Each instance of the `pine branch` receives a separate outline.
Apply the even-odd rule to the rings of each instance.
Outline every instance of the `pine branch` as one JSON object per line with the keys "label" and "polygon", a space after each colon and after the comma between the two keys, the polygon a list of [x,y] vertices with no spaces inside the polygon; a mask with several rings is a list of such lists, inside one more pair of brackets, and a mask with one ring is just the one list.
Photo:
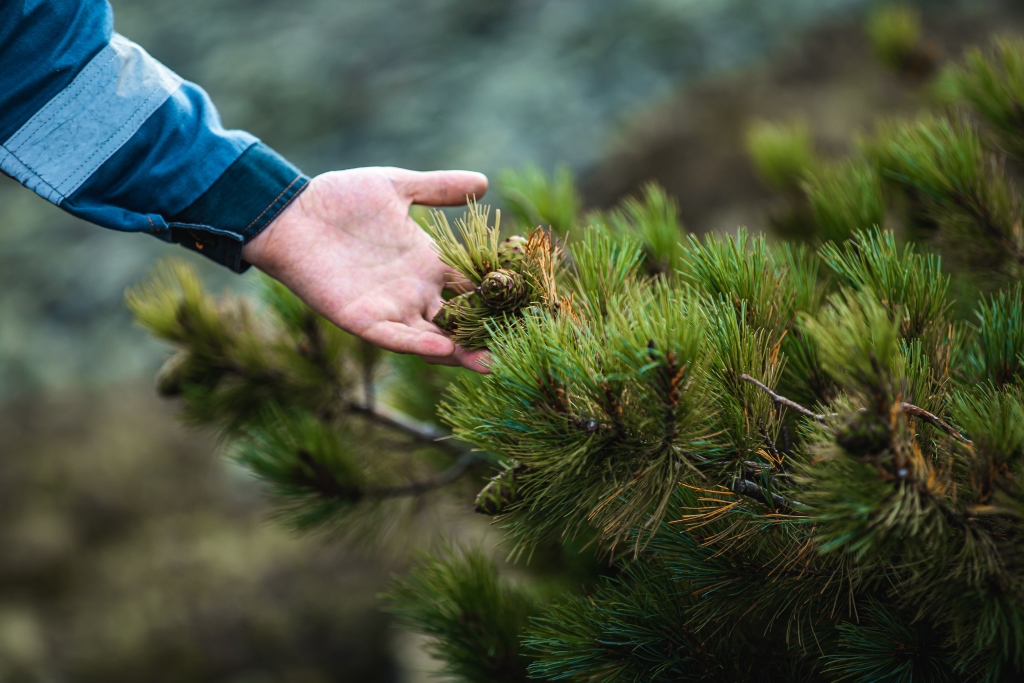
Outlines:
{"label": "pine branch", "polygon": [[796,120],[788,123],[774,123],[766,121],[756,121],[747,129],[745,143],[747,152],[760,176],[767,184],[783,191],[796,191],[805,177],[811,175],[818,165],[813,146],[809,129],[805,121]]}
{"label": "pine branch", "polygon": [[825,415],[816,413],[787,398],[776,393],[763,383],[747,374],[743,373],[739,378],[754,385],[763,391],[777,404],[787,407],[804,416],[820,422],[825,422]]}
{"label": "pine branch", "polygon": [[472,465],[479,460],[473,453],[467,451],[454,464],[433,478],[396,486],[367,488],[363,490],[363,497],[377,499],[417,496],[446,486],[460,479]]}
{"label": "pine branch", "polygon": [[376,423],[401,431],[417,441],[434,445],[461,453],[465,451],[465,448],[450,440],[450,433],[427,423],[421,422],[399,412],[380,405],[372,407],[354,403],[348,406],[349,412],[361,415]]}
{"label": "pine branch", "polygon": [[[901,402],[901,409],[905,414],[922,419],[945,431],[949,436],[966,445],[973,443],[961,434],[958,430],[937,416],[926,410],[908,402]],[[787,407],[805,416],[820,422],[825,422],[826,415],[816,413],[787,398],[776,393],[759,381],[744,373],[740,379],[752,383],[766,393],[776,403]]]}
{"label": "pine branch", "polygon": [[789,501],[784,497],[776,493],[768,493],[760,486],[752,481],[744,479],[737,479],[732,486],[732,490],[738,494],[746,496],[755,500],[763,504],[776,511],[791,513],[795,511],[794,506],[803,505],[797,501]]}
{"label": "pine branch", "polygon": [[901,406],[902,411],[906,414],[926,420],[935,426],[943,430],[952,437],[958,441],[966,445],[970,445],[972,441],[964,437],[960,432],[937,416],[915,405],[902,401]]}
{"label": "pine branch", "polygon": [[478,459],[471,453],[466,453],[458,459],[456,463],[433,478],[395,486],[365,487],[341,484],[327,467],[316,461],[309,452],[303,450],[298,452],[298,459],[315,473],[315,481],[306,482],[310,487],[319,491],[324,497],[352,502],[417,496],[441,488],[457,481]]}
{"label": "pine branch", "polygon": [[425,649],[442,663],[442,672],[446,679],[466,683],[485,681],[493,683],[525,683],[528,679],[526,670],[532,657],[524,654],[520,640],[530,618],[537,615],[540,605],[535,595],[518,582],[514,583],[500,576],[496,565],[479,549],[465,549],[454,546],[443,546],[429,556],[423,555],[415,561],[407,576],[396,581],[386,596],[387,607],[404,627],[431,637]]}

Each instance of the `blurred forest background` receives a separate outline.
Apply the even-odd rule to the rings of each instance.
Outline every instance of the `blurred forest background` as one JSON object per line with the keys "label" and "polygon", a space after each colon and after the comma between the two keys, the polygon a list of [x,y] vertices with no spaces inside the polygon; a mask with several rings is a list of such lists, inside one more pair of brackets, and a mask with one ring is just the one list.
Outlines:
{"label": "blurred forest background", "polygon": [[[882,112],[914,111],[933,95],[885,71],[870,54],[862,31],[866,0],[183,0],[114,0],[118,30],[209,91],[228,126],[248,129],[311,173],[363,165],[395,165],[420,169],[458,167],[493,173],[506,166],[567,164],[580,176],[588,205],[606,206],[654,177],[678,198],[689,230],[770,229],[778,195],[759,183],[744,152],[743,134],[751,120],[805,118],[820,153],[840,153],[853,132]],[[143,278],[158,256],[170,254],[196,263],[214,286],[245,290],[252,283],[146,236],[119,235],[75,221],[5,178],[0,180],[0,665],[0,682],[146,682],[315,683],[330,681],[420,681],[427,666],[406,637],[392,629],[373,597],[397,563],[293,536],[269,522],[256,485],[218,457],[213,437],[192,434],[174,422],[174,408],[155,399],[151,378],[167,351],[132,325],[123,305],[123,289]],[[1024,12],[1010,0],[935,0],[922,4],[926,36],[950,58],[994,32],[1024,32]]]}

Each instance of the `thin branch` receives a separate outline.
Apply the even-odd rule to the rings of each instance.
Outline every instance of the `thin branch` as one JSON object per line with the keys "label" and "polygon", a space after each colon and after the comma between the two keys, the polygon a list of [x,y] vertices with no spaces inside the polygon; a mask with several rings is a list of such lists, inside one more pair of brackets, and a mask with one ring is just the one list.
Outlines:
{"label": "thin branch", "polygon": [[313,471],[315,477],[305,480],[304,484],[317,490],[326,497],[354,503],[366,500],[379,500],[393,498],[417,496],[448,485],[459,479],[478,458],[472,453],[466,452],[450,467],[431,479],[392,486],[370,487],[361,487],[339,483],[329,468],[317,461],[304,449],[298,452],[299,460]]}
{"label": "thin branch", "polygon": [[462,455],[455,463],[432,479],[387,487],[366,488],[362,490],[362,497],[374,499],[415,496],[446,486],[458,480],[478,459],[473,453],[467,452]]}
{"label": "thin branch", "polygon": [[972,441],[963,436],[960,432],[937,416],[919,407],[909,403],[903,402],[901,405],[902,411],[906,414],[923,419],[929,422],[943,430],[949,435],[961,443],[968,445],[972,444]]}
{"label": "thin branch", "polygon": [[791,446],[787,423],[783,420],[780,425],[780,435],[782,439],[781,448],[778,450],[781,450],[782,454],[787,456],[791,454]]}
{"label": "thin branch", "polygon": [[465,450],[449,440],[450,434],[428,423],[421,422],[395,410],[390,409],[385,406],[370,407],[354,403],[348,406],[348,410],[353,413],[359,414],[379,424],[396,429],[418,441],[461,451]]}
{"label": "thin branch", "polygon": [[755,500],[777,511],[790,513],[795,511],[793,507],[803,505],[796,501],[790,501],[778,494],[774,493],[769,494],[761,487],[754,482],[744,479],[737,479],[732,486],[732,490],[738,494],[746,496]]}
{"label": "thin branch", "polygon": [[781,462],[782,460],[774,442],[767,431],[762,424],[759,429],[762,435],[766,447],[773,458],[777,461]]}
{"label": "thin branch", "polygon": [[[938,427],[955,439],[963,444],[970,445],[972,442],[961,434],[958,430],[934,414],[913,404],[901,401],[901,409],[905,414],[925,420]],[[741,379],[755,385],[767,394],[776,403],[787,407],[805,416],[820,422],[824,421],[826,416],[809,410],[789,399],[776,393],[759,381],[746,374],[742,374]]]}
{"label": "thin branch", "polygon": [[763,383],[749,375],[744,373],[739,378],[756,386],[763,391],[776,403],[791,409],[800,414],[820,422],[825,422],[825,415],[815,413],[810,410],[791,400],[776,393]]}
{"label": "thin branch", "polygon": [[793,479],[792,475],[784,472],[779,472],[773,473],[771,465],[765,463],[761,463],[754,461],[746,460],[742,463],[745,471],[750,475],[757,476],[769,475],[774,483],[775,478]]}

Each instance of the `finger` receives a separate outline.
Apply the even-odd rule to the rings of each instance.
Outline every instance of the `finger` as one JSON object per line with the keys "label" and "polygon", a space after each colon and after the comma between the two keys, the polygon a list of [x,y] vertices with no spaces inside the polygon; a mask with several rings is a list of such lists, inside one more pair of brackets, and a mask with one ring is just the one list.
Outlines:
{"label": "finger", "polygon": [[430,356],[420,355],[419,358],[429,364],[456,367],[461,366],[461,364],[453,355],[445,356]]}
{"label": "finger", "polygon": [[418,330],[405,324],[388,321],[376,323],[368,328],[359,336],[382,348],[399,353],[406,353],[424,356],[437,357],[451,357],[456,349],[455,344],[445,336],[437,331]]}
{"label": "finger", "polygon": [[457,346],[456,349],[452,355],[440,357],[420,355],[420,358],[428,363],[439,365],[452,366],[460,366],[473,371],[483,374],[490,374],[488,366],[491,361],[491,354],[485,349],[470,351]]}
{"label": "finger", "polygon": [[486,349],[472,350],[467,350],[457,346],[451,358],[456,360],[465,368],[483,374],[491,374],[489,367],[493,359],[490,352]]}
{"label": "finger", "polygon": [[[488,367],[491,361],[491,354],[487,349],[469,350],[453,344],[454,352],[439,357],[426,354],[419,354],[422,359],[429,363],[441,365],[460,366],[484,374],[490,374]],[[424,332],[431,331],[442,335],[440,329],[433,323],[426,320],[417,320],[411,324]]]}
{"label": "finger", "polygon": [[420,172],[394,168],[389,170],[389,176],[399,192],[413,203],[431,206],[455,206],[465,204],[468,197],[478,199],[486,193],[488,186],[488,180],[484,174],[461,170]]}

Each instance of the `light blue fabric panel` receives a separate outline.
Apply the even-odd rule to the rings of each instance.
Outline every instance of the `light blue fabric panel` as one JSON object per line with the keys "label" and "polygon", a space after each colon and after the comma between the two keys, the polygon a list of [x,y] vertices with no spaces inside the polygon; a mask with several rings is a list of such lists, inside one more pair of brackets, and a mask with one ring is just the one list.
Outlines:
{"label": "light blue fabric panel", "polygon": [[110,43],[87,64],[70,85],[52,99],[4,143],[0,151],[0,168],[52,203],[58,204],[80,187],[96,170],[131,138],[143,124],[181,85],[182,79],[153,58],[140,47],[115,33]]}

